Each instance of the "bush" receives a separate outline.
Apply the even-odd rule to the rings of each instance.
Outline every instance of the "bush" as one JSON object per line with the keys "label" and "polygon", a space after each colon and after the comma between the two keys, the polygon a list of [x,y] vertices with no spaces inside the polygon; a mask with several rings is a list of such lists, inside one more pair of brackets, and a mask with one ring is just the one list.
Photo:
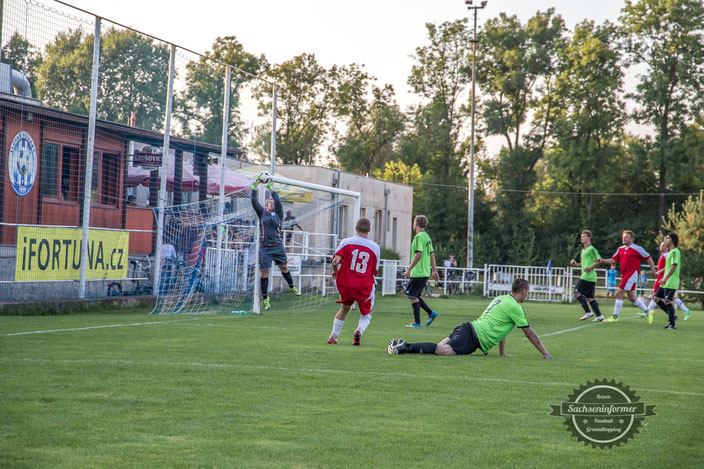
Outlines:
{"label": "bush", "polygon": [[401,258],[400,254],[395,251],[391,249],[386,248],[382,248],[380,252],[381,258],[382,259],[396,260],[400,260]]}

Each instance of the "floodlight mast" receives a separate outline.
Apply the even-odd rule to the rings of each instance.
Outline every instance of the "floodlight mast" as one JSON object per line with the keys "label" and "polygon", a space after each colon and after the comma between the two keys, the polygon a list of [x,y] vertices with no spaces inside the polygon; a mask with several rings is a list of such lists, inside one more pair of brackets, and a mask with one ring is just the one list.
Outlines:
{"label": "floodlight mast", "polygon": [[476,70],[477,32],[477,10],[486,8],[487,0],[482,0],[479,6],[473,5],[473,0],[465,0],[468,10],[473,10],[474,14],[473,23],[472,56],[472,80],[471,103],[471,133],[470,156],[470,166],[468,188],[468,219],[467,242],[467,268],[473,268],[474,208],[474,189],[475,145],[475,109]]}

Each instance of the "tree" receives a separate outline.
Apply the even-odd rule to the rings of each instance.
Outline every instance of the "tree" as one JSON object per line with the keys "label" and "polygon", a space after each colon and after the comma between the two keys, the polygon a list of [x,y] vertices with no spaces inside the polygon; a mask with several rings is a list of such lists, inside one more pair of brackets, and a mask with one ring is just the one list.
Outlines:
{"label": "tree", "polygon": [[[667,214],[667,219],[663,221],[663,228],[668,231],[675,231],[679,237],[679,247],[683,252],[681,276],[685,289],[700,289],[704,275],[704,191],[700,191],[698,199],[690,196],[678,212],[673,204]],[[703,308],[704,306],[704,299],[700,299]]]}
{"label": "tree", "polygon": [[36,85],[38,68],[42,60],[41,55],[32,44],[16,31],[2,48],[2,58],[3,62],[11,65],[12,69],[23,73],[27,78],[30,83],[33,96],[36,96]]}
{"label": "tree", "polygon": [[71,112],[87,115],[89,107],[92,63],[92,38],[89,45],[84,41],[82,30],[59,32],[53,41],[45,46],[44,58],[38,70],[37,87],[37,94],[46,106],[52,107]]}
{"label": "tree", "polygon": [[[344,170],[369,174],[383,167],[394,155],[394,144],[404,128],[405,119],[394,99],[393,87],[387,85],[382,88],[371,85],[374,79],[360,69],[355,63],[347,67],[334,67],[331,71],[331,79],[334,87],[332,108],[336,116],[342,118],[346,128],[345,134],[337,137],[334,150],[337,159]],[[367,99],[371,95],[371,102]]]}
{"label": "tree", "polygon": [[547,155],[549,170],[556,181],[566,181],[559,189],[583,193],[584,214],[583,221],[590,223],[595,202],[594,192],[615,178],[604,169],[613,167],[613,160],[620,155],[620,145],[618,141],[622,136],[625,114],[625,104],[619,97],[623,82],[623,72],[620,66],[620,54],[612,45],[616,43],[617,29],[609,23],[599,26],[590,21],[585,21],[576,26],[573,34],[559,51],[559,73],[555,80],[554,134],[556,142],[554,150]]}
{"label": "tree", "polygon": [[377,168],[372,175],[377,178],[399,183],[406,185],[413,185],[421,180],[421,172],[417,164],[413,164],[413,166],[409,166],[401,161],[387,161],[383,171]]}
{"label": "tree", "polygon": [[[168,52],[165,46],[157,45],[150,39],[128,30],[119,30],[110,28],[101,36],[100,74],[97,101],[98,116],[106,120],[128,124],[132,111],[136,112],[137,126],[156,131],[162,128],[166,98],[168,61]],[[46,105],[72,112],[87,115],[89,110],[92,65],[93,61],[93,35],[83,37],[81,30],[69,31],[58,34],[52,43],[46,46],[43,60],[39,68],[37,84],[38,95]]]}
{"label": "tree", "polygon": [[[565,27],[563,19],[550,8],[545,12],[539,12],[523,26],[516,16],[509,16],[503,13],[498,17],[487,22],[481,35],[481,52],[478,56],[477,69],[479,88],[486,97],[477,107],[487,134],[504,136],[507,145],[501,151],[497,160],[482,162],[481,167],[491,179],[496,192],[497,222],[495,237],[503,247],[502,252],[510,252],[519,238],[530,238],[533,234],[532,220],[526,209],[526,198],[536,181],[535,167],[544,154],[545,147],[552,133],[556,103],[555,80],[558,73],[558,54],[563,45]],[[529,131],[525,133],[523,126],[527,124],[531,116]],[[505,259],[511,263],[515,259]]]}
{"label": "tree", "polygon": [[186,136],[209,142],[220,144],[222,139],[222,127],[223,117],[225,68],[222,63],[232,66],[230,97],[230,110],[228,136],[228,145],[240,144],[243,127],[238,109],[240,97],[240,90],[243,85],[251,81],[267,67],[267,62],[264,56],[257,57],[245,51],[243,45],[233,36],[217,37],[209,52],[197,61],[191,62],[186,66],[186,88],[175,101],[175,114],[183,126]]}
{"label": "tree", "polygon": [[702,30],[704,23],[704,8],[700,0],[640,0],[635,3],[627,0],[620,19],[625,40],[625,49],[631,64],[646,67],[645,73],[640,74],[636,92],[630,96],[640,106],[634,113],[635,121],[655,126],[656,137],[651,158],[658,173],[658,191],[660,195],[658,207],[658,226],[661,227],[665,211],[665,195],[668,190],[668,167],[680,158],[672,143],[681,133],[683,129],[704,106],[704,95],[700,86],[704,81],[704,36]]}
{"label": "tree", "polygon": [[466,91],[469,67],[468,58],[470,50],[471,38],[466,19],[453,22],[444,22],[438,26],[431,23],[426,24],[429,44],[416,48],[415,63],[412,67],[408,82],[414,91],[426,99],[429,103],[418,109],[416,122],[432,115],[432,120],[441,126],[432,143],[433,149],[431,156],[434,160],[433,169],[436,175],[448,180],[452,171],[458,168],[462,157],[458,152],[462,144],[459,134],[468,115],[467,109],[463,107],[461,98]]}
{"label": "tree", "polygon": [[[163,130],[168,79],[169,50],[165,45],[155,44],[153,40],[130,30],[109,29],[101,38],[100,81],[100,90],[98,100],[98,113],[100,117],[113,122],[128,124],[132,112],[136,112],[136,126],[150,130]],[[92,36],[86,39],[92,54]]]}
{"label": "tree", "polygon": [[[314,164],[319,158],[319,150],[330,126],[329,115],[331,96],[330,77],[328,71],[317,62],[314,54],[302,54],[271,68],[267,72],[268,77],[279,86],[277,101],[277,160],[285,164]],[[272,86],[267,83],[262,83],[255,88],[255,96],[259,101],[259,108],[262,113],[267,113],[272,107]],[[269,124],[259,136],[259,152],[263,155],[270,140],[271,128]]]}

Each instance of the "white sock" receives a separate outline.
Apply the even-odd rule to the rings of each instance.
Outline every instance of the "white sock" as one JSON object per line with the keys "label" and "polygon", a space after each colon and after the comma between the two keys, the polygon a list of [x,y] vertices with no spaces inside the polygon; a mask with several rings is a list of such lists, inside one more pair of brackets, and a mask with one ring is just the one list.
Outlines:
{"label": "white sock", "polygon": [[330,337],[335,339],[339,337],[342,328],[344,324],[344,321],[339,319],[335,318],[333,322],[333,327],[332,332]]}
{"label": "white sock", "polygon": [[689,310],[683,303],[680,298],[675,298],[674,302],[675,306],[679,308],[686,313],[687,312],[689,312]]}
{"label": "white sock", "polygon": [[618,316],[623,305],[623,300],[617,299],[616,298],[614,305],[613,314],[614,318]]}
{"label": "white sock", "polygon": [[651,299],[649,304],[648,307],[648,312],[653,311],[657,305],[657,303],[655,300]]}
{"label": "white sock", "polygon": [[363,334],[366,329],[370,323],[371,319],[371,312],[370,314],[364,315],[360,315],[360,317],[357,330],[359,330]]}
{"label": "white sock", "polygon": [[641,299],[642,298],[637,298],[636,301],[635,301],[632,303],[643,311],[647,313],[648,311],[648,310],[645,305]]}

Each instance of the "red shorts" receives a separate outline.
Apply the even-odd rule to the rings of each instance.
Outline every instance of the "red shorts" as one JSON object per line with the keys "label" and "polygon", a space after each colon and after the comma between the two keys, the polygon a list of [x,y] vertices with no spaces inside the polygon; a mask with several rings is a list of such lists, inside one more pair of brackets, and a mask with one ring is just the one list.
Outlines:
{"label": "red shorts", "polygon": [[336,301],[336,303],[340,303],[349,306],[353,305],[356,302],[358,305],[361,315],[367,315],[371,313],[373,308],[374,302],[374,292],[373,290],[371,296],[367,298],[360,298],[355,295],[343,295],[343,293],[340,293],[340,300]]}
{"label": "red shorts", "polygon": [[619,285],[619,289],[626,291],[631,291],[635,290],[638,278],[638,271],[635,271],[629,275],[623,275],[621,279],[621,283]]}

